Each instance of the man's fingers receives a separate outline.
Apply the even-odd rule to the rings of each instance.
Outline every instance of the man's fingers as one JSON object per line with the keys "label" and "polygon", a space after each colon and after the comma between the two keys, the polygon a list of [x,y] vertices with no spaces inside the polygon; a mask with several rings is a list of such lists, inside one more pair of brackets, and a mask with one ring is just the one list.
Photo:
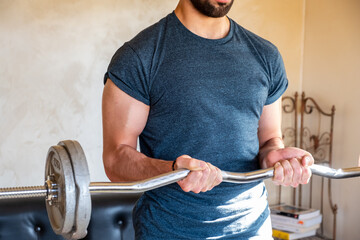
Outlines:
{"label": "man's fingers", "polygon": [[284,179],[284,173],[283,168],[280,162],[277,162],[274,166],[274,175],[273,179],[275,184],[279,185],[283,183]]}
{"label": "man's fingers", "polygon": [[218,185],[223,181],[222,172],[219,168],[215,167],[217,172],[215,181],[214,185],[216,186]]}
{"label": "man's fingers", "polygon": [[[196,190],[198,190],[198,189],[194,189],[200,184],[200,180],[202,177],[202,171],[193,171],[188,174],[186,178],[180,181],[178,181],[178,185],[179,184],[183,191],[188,192]],[[199,190],[199,191],[197,193],[201,191]]]}
{"label": "man's fingers", "polygon": [[301,181],[302,179],[302,167],[298,159],[294,158],[289,161],[291,166],[293,170],[293,174],[291,184],[289,184],[293,187],[297,187]]}
{"label": "man's fingers", "polygon": [[292,182],[293,173],[293,169],[289,161],[288,160],[287,160],[280,161],[281,164],[283,168],[284,174],[284,178],[283,185],[286,186],[290,186]]}
{"label": "man's fingers", "polygon": [[274,173],[273,182],[277,185],[289,186],[296,187],[300,184],[307,184],[312,174],[311,173],[311,169],[307,166],[303,166],[304,161],[307,161],[306,164],[312,164],[311,159],[307,159],[303,158],[301,163],[297,158],[293,158],[289,160],[282,160],[278,162],[274,165]]}
{"label": "man's fingers", "polygon": [[308,167],[303,167],[302,165],[303,171],[303,176],[302,174],[301,184],[307,184],[309,181],[312,175],[311,169]]}
{"label": "man's fingers", "polygon": [[202,176],[197,187],[196,185],[196,188],[194,188],[193,192],[197,193],[201,192],[205,192],[205,191],[209,190],[210,184],[209,182],[212,177],[212,174],[211,169],[208,163],[207,163],[206,167],[200,172],[202,172]]}
{"label": "man's fingers", "polygon": [[[214,187],[217,176],[217,171],[215,167],[216,166],[210,165],[212,164],[207,163],[208,167],[208,173],[207,177],[204,173],[203,180],[205,183],[205,184],[201,190],[203,192],[205,192],[212,189]],[[207,170],[202,170],[205,171]]]}

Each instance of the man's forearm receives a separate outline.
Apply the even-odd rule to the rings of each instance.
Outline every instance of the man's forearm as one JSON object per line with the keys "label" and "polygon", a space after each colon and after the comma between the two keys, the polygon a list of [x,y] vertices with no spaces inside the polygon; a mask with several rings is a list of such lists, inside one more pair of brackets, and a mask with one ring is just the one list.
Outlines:
{"label": "man's forearm", "polygon": [[274,137],[276,138],[272,138],[267,141],[261,146],[260,145],[259,154],[259,160],[261,168],[267,168],[272,166],[267,166],[270,164],[265,161],[264,162],[265,158],[270,151],[279,149],[284,148],[284,144],[282,139],[279,137]]}
{"label": "man's forearm", "polygon": [[110,150],[104,151],[103,157],[105,170],[107,175],[110,180],[114,182],[127,181],[134,181],[146,179],[152,177],[168,172],[172,170],[172,161],[167,161],[151,158],[150,158],[139,152],[137,150],[130,146],[122,144],[114,150]]}

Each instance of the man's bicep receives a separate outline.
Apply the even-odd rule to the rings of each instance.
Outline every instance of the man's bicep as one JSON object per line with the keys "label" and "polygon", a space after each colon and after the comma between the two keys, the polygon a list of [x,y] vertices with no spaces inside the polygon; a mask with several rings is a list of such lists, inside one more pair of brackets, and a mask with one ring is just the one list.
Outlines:
{"label": "man's bicep", "polygon": [[149,106],[128,95],[117,87],[109,78],[105,85],[103,93],[102,106],[103,126],[104,148],[117,148],[118,145],[123,144],[136,148],[137,137],[141,134],[146,124],[149,112]]}
{"label": "man's bicep", "polygon": [[269,140],[273,138],[280,138],[282,137],[281,128],[281,98],[280,98],[273,103],[269,105],[264,106],[262,114],[259,121],[259,125],[258,132],[259,142],[260,146],[262,146]]}

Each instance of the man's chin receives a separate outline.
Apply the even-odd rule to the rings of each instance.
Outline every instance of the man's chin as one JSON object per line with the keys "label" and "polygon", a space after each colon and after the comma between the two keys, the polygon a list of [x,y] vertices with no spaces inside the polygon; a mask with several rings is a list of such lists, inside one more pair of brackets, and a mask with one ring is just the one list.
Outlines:
{"label": "man's chin", "polygon": [[206,16],[215,18],[219,18],[224,16],[228,13],[232,6],[233,2],[233,0],[215,0],[216,2],[217,3],[212,3],[208,0],[203,1],[199,0],[191,0],[191,2],[195,8],[196,9],[201,13]]}

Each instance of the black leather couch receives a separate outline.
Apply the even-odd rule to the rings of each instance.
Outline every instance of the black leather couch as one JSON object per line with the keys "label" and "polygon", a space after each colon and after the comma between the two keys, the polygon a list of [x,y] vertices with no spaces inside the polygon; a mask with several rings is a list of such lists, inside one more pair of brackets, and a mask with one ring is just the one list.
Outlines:
{"label": "black leather couch", "polygon": [[[27,199],[12,199],[0,200],[0,240],[59,240],[63,238],[54,233],[49,222],[46,210],[44,198],[31,198]],[[83,239],[88,240],[130,240],[134,239],[134,231],[132,223],[132,212],[134,204],[140,196],[139,194],[129,194],[125,195],[113,194],[103,194],[101,195],[92,195],[92,213],[87,236]]]}

